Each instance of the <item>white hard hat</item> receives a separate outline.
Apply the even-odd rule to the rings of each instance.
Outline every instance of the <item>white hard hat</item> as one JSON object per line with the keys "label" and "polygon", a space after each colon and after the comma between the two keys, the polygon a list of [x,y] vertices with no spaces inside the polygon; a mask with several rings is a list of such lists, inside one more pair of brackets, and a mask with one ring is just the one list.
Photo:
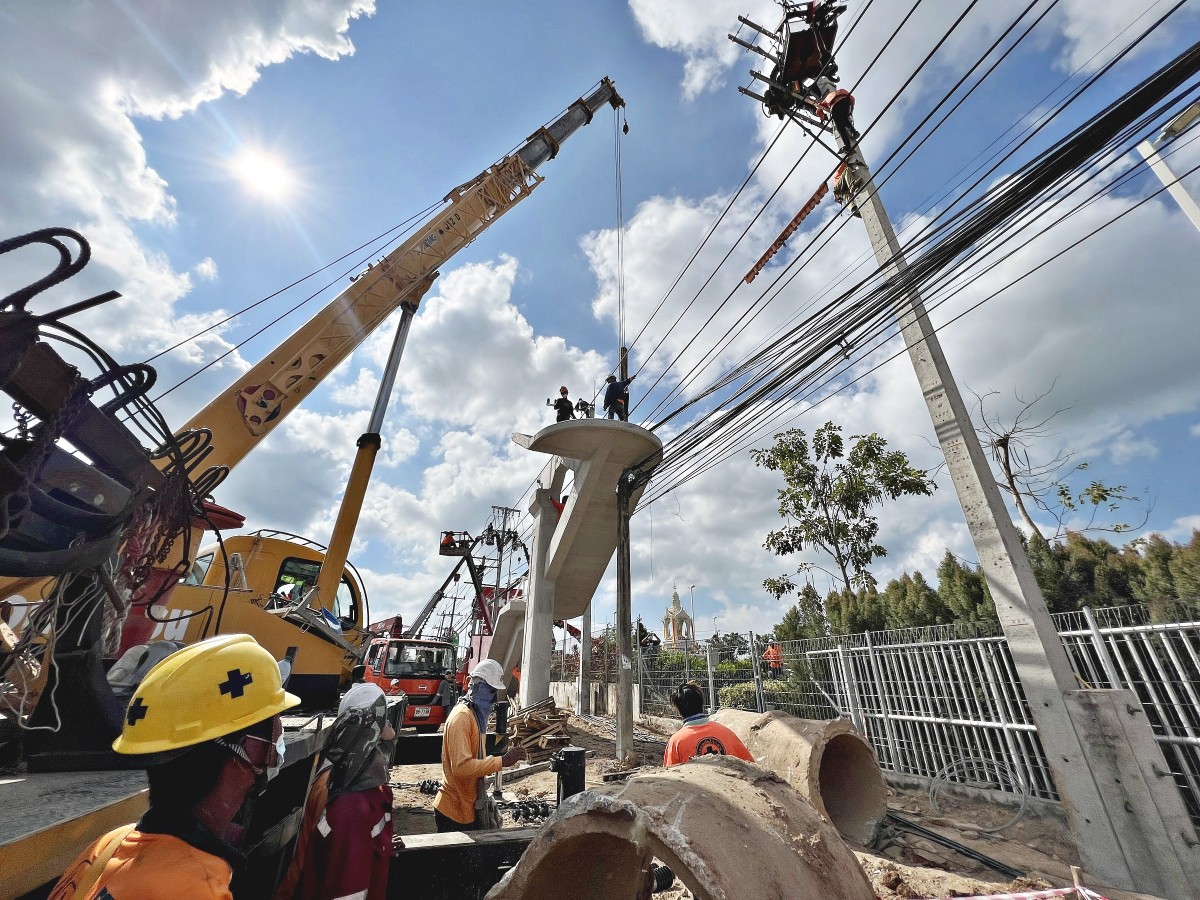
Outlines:
{"label": "white hard hat", "polygon": [[496,690],[506,690],[503,670],[498,661],[491,659],[483,659],[471,671],[469,676],[473,679],[478,679],[488,684]]}

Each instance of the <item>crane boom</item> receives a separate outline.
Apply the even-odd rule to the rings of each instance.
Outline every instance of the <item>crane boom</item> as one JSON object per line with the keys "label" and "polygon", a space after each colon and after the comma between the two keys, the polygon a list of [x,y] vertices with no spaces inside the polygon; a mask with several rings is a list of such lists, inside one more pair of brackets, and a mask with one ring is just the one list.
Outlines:
{"label": "crane boom", "polygon": [[562,141],[591,120],[595,112],[607,104],[615,108],[625,105],[610,79],[604,78],[591,94],[577,100],[552,123],[539,129],[517,150],[445,196],[446,206],[430,217],[408,239],[355,279],[337,298],[193,416],[180,431],[207,427],[213,436],[205,464],[234,467],[395,310],[403,305],[415,310],[438,273],[438,267],[472,242],[485,228],[527,196],[543,181],[536,168],[555,156]]}

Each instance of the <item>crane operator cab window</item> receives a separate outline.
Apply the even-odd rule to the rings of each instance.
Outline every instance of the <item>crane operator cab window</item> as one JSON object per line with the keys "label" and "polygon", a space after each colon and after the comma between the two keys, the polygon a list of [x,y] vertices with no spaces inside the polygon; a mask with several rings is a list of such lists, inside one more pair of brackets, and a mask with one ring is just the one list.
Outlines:
{"label": "crane operator cab window", "polygon": [[202,556],[197,557],[183,579],[183,584],[188,585],[202,585],[208,571],[212,564],[215,553],[209,553]]}
{"label": "crane operator cab window", "polygon": [[[311,560],[289,557],[284,560],[277,575],[275,588],[272,593],[279,594],[286,585],[296,585],[289,593],[295,598],[297,589],[308,590],[316,584],[320,569],[320,562]],[[358,598],[348,576],[343,575],[332,603],[332,613],[344,632],[358,626]]]}

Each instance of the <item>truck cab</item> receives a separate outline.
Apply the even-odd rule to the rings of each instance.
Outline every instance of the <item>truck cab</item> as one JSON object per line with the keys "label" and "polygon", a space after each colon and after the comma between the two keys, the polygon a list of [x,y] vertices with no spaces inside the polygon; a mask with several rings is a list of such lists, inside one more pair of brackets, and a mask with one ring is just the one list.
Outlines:
{"label": "truck cab", "polygon": [[[375,636],[370,640],[364,660],[366,681],[378,684],[387,695],[405,694],[409,700],[402,725],[424,731],[435,731],[447,718],[457,696],[461,693],[462,679],[458,672],[456,648],[450,643],[438,640],[391,635]],[[454,685],[452,691],[445,688],[444,684]],[[448,682],[445,676],[449,673],[453,680]]]}

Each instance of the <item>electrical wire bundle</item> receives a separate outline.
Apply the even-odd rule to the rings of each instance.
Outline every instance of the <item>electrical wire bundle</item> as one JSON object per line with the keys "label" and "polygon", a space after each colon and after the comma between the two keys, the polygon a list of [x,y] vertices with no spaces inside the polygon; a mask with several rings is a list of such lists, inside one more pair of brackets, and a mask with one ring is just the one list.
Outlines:
{"label": "electrical wire bundle", "polygon": [[[927,291],[928,308],[935,309],[1021,250],[1035,227],[1037,237],[1062,224],[1087,206],[1125,185],[1133,170],[1121,164],[1124,155],[1153,122],[1196,97],[1197,48],[1189,50],[988,192],[978,189],[1013,154],[1114,67],[1183,4],[1177,4],[1032,126],[1005,155],[959,193],[959,197],[905,244],[904,252],[919,254],[906,272],[881,266],[732,367],[673,411],[661,399],[652,412],[666,413],[652,428],[661,428],[689,409],[698,416],[665,443],[666,457],[643,501],[643,506],[761,439],[764,435],[864,376],[852,372],[895,337],[897,312],[917,290]],[[804,256],[831,225],[832,219],[776,278],[775,295],[813,255]],[[886,161],[883,170],[965,81],[965,75]],[[670,394],[676,394],[733,339],[730,331],[714,355],[678,381]],[[1052,261],[1051,256],[970,307],[974,309]],[[1137,207],[1138,203],[1073,244],[1072,248]],[[1046,9],[1021,38],[1046,15]]]}

